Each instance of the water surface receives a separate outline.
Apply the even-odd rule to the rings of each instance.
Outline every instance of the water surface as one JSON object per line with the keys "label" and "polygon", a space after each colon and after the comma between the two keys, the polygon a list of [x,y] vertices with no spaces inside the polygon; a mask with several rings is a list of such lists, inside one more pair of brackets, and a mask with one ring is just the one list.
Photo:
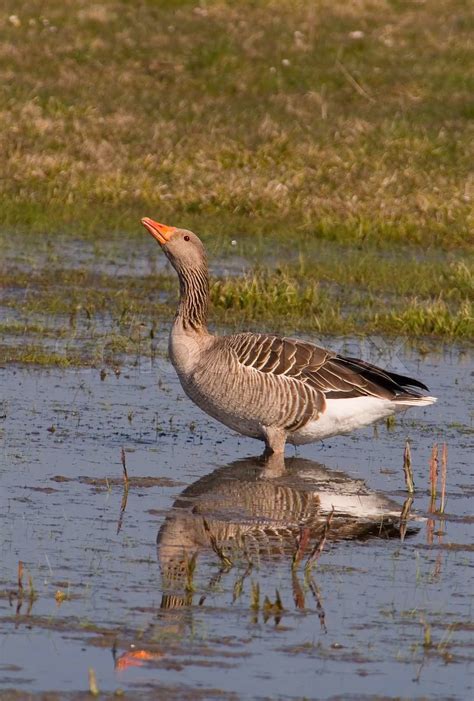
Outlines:
{"label": "water surface", "polygon": [[[459,350],[420,357],[401,348],[385,361],[424,380],[441,401],[433,407],[411,411],[389,429],[384,424],[297,450],[287,449],[286,471],[267,472],[259,457],[261,444],[239,437],[205,416],[185,398],[166,361],[107,370],[69,371],[1,367],[0,564],[0,690],[74,692],[88,690],[88,668],[94,668],[100,690],[112,692],[120,688],[136,699],[160,692],[164,697],[324,699],[390,697],[465,699],[472,696],[473,629],[472,404],[473,357]],[[443,517],[429,514],[428,463],[434,442],[448,444],[447,508]],[[400,539],[400,511],[405,500],[402,460],[405,438],[411,439],[417,490],[405,540]],[[327,537],[310,573],[305,573],[305,563],[326,532]],[[291,566],[301,534],[309,540],[298,567]],[[122,475],[122,446],[130,482],[126,495]],[[17,581],[19,560],[23,563],[22,592]]]}

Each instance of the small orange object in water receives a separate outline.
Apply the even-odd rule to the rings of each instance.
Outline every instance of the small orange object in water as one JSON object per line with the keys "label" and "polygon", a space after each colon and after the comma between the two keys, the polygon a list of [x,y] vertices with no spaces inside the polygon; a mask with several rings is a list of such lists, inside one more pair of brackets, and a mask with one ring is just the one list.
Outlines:
{"label": "small orange object in water", "polygon": [[143,666],[145,662],[159,659],[163,657],[165,653],[157,652],[151,652],[144,650],[133,650],[122,654],[116,661],[115,666],[116,670],[123,670],[129,667],[139,667]]}

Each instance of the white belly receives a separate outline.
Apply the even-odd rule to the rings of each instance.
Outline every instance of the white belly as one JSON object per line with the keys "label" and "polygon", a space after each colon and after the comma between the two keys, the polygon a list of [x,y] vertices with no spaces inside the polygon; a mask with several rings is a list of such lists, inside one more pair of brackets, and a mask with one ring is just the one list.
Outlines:
{"label": "white belly", "polygon": [[390,400],[367,396],[345,399],[326,399],[326,409],[319,419],[310,422],[297,432],[288,436],[288,442],[295,444],[309,443],[339,434],[349,432],[353,430],[370,424],[380,419],[384,418],[408,407],[398,405]]}

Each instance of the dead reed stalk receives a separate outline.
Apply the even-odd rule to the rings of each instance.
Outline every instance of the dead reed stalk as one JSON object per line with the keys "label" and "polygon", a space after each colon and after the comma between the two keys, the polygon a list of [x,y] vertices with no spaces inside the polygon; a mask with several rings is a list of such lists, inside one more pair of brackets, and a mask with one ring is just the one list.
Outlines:
{"label": "dead reed stalk", "polygon": [[117,534],[119,534],[122,527],[125,510],[127,505],[129,488],[129,479],[127,470],[126,465],[126,460],[125,451],[123,447],[121,449],[121,461],[123,469],[123,480],[124,486],[121,504],[119,517],[117,525]]}
{"label": "dead reed stalk", "polygon": [[410,444],[408,440],[406,442],[404,452],[404,461],[403,466],[407,491],[411,494],[413,494],[415,490],[414,483],[412,464],[411,451]]}
{"label": "dead reed stalk", "polygon": [[238,577],[234,584],[233,591],[233,596],[232,603],[235,603],[242,593],[243,589],[243,585],[245,580],[248,576],[252,570],[253,566],[251,562],[249,562],[245,571],[242,575]]}
{"label": "dead reed stalk", "polygon": [[310,537],[310,529],[305,526],[300,527],[300,532],[297,538],[297,547],[293,556],[292,565],[292,569],[295,570],[297,569],[304,555],[309,543]]}
{"label": "dead reed stalk", "polygon": [[24,570],[23,562],[20,560],[18,563],[18,598],[19,598],[23,596],[24,589],[23,584],[23,568]]}
{"label": "dead reed stalk", "polygon": [[255,582],[251,581],[251,602],[250,607],[253,612],[252,620],[254,624],[258,622],[258,617],[260,609],[260,587],[259,582]]}
{"label": "dead reed stalk", "polygon": [[325,611],[323,606],[321,594],[318,586],[314,580],[310,571],[306,571],[306,582],[316,602],[316,607],[321,629],[325,633],[327,633],[327,629],[325,619]]}
{"label": "dead reed stalk", "polygon": [[400,516],[400,523],[399,527],[400,535],[400,540],[403,542],[405,538],[407,530],[407,526],[410,515],[411,509],[413,502],[413,497],[409,496],[405,501],[402,508]]}
{"label": "dead reed stalk", "polygon": [[440,507],[439,509],[440,513],[444,513],[446,500],[446,492],[447,470],[447,444],[443,443],[442,449],[441,462],[441,488]]}
{"label": "dead reed stalk", "polygon": [[308,558],[305,566],[305,570],[309,571],[313,565],[319,558],[324,548],[332,521],[334,514],[334,506],[331,511],[328,515],[325,523],[322,535],[320,539],[315,545],[311,553]]}
{"label": "dead reed stalk", "polygon": [[292,569],[292,581],[293,597],[296,608],[302,610],[305,608],[305,596],[304,591],[298,578],[295,566]]}
{"label": "dead reed stalk", "polygon": [[430,511],[436,511],[435,504],[437,491],[438,473],[438,445],[436,442],[433,446],[430,461],[430,494],[431,492]]}
{"label": "dead reed stalk", "polygon": [[88,672],[89,688],[89,692],[92,696],[96,697],[100,694],[94,669],[91,667],[89,667]]}
{"label": "dead reed stalk", "polygon": [[434,531],[436,523],[436,520],[433,518],[428,518],[426,522],[426,540],[428,545],[432,545],[434,541]]}
{"label": "dead reed stalk", "polygon": [[126,457],[124,448],[122,446],[121,451],[121,459],[123,470],[123,475],[124,481],[128,489],[129,481],[128,474],[126,464]]}

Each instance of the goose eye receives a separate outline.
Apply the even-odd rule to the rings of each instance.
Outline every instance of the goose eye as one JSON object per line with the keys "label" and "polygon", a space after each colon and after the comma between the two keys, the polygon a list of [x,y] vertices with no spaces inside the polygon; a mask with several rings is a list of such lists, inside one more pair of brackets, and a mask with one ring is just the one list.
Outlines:
{"label": "goose eye", "polygon": [[185,235],[184,238],[185,241],[189,241],[190,239],[191,238],[187,235]]}

